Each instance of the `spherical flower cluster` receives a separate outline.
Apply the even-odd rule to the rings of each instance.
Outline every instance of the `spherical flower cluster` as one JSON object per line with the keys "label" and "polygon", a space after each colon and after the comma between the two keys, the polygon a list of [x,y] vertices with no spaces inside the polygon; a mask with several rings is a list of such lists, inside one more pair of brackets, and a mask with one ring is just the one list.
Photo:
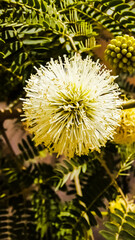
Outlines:
{"label": "spherical flower cluster", "polygon": [[123,36],[118,36],[114,39],[111,40],[107,47],[105,51],[105,59],[109,62],[112,67],[116,72],[118,74],[121,72],[127,72],[130,74],[132,74],[135,69],[135,38],[131,36],[125,35]]}
{"label": "spherical flower cluster", "polygon": [[135,109],[133,108],[129,109],[126,109],[121,111],[121,121],[120,126],[118,126],[116,130],[116,134],[114,135],[114,139],[113,141],[118,144],[130,144],[134,142],[135,142]]}
{"label": "spherical flower cluster", "polygon": [[107,140],[112,139],[115,130],[120,119],[121,106],[121,101],[119,98],[119,92],[118,85],[114,81],[115,77],[111,76],[109,70],[104,69],[98,62],[94,62],[88,57],[83,60],[81,56],[75,55],[73,58],[69,59],[64,55],[64,63],[59,56],[59,60],[54,61],[53,59],[44,67],[37,69],[37,74],[31,76],[31,77],[27,82],[26,90],[27,94],[23,104],[23,108],[25,115],[24,119],[31,133],[34,133],[34,139],[37,144],[44,143],[49,148],[59,155],[63,154],[70,158],[76,155],[88,154],[90,149],[99,151],[101,146],[105,146]]}

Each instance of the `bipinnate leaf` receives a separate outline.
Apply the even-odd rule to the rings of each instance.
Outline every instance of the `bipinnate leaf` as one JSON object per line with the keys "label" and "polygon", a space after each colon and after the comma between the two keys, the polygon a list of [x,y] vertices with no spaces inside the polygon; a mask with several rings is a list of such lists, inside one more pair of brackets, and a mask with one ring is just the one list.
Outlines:
{"label": "bipinnate leaf", "polygon": [[127,199],[126,202],[121,197],[117,197],[116,200],[111,203],[109,208],[110,210],[110,221],[104,223],[105,227],[109,230],[101,230],[100,233],[105,239],[112,240],[134,240],[135,238],[135,204]]}

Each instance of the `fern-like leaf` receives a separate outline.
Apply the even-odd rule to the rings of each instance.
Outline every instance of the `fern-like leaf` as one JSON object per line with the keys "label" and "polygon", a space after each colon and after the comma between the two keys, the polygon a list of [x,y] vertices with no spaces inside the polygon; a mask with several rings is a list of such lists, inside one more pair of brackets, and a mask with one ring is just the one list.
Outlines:
{"label": "fern-like leaf", "polygon": [[85,162],[81,164],[80,163],[75,160],[77,159],[71,159],[70,161],[68,160],[63,160],[63,163],[61,164],[57,164],[57,167],[55,169],[56,174],[58,178],[59,179],[58,184],[56,188],[58,191],[59,187],[61,187],[69,180],[73,180],[75,175],[78,176],[79,176],[80,172],[85,172],[87,168],[87,164]]}
{"label": "fern-like leaf", "polygon": [[110,204],[110,220],[107,222],[105,222],[105,227],[109,230],[101,230],[100,232],[103,237],[108,240],[131,240],[135,239],[135,205],[134,203],[127,200],[127,202],[126,202],[121,198],[117,198],[116,201],[112,202],[112,204]]}

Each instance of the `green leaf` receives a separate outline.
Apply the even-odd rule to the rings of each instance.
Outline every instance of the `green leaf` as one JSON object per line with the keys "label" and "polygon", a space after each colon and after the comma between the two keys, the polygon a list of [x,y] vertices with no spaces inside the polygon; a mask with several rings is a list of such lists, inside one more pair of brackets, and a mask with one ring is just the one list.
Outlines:
{"label": "green leaf", "polygon": [[[121,200],[118,196],[116,199],[116,205],[113,205],[116,206],[119,204],[121,204],[122,208],[118,209],[113,207],[113,209],[110,208],[110,223],[109,221],[104,223],[104,225],[111,231],[109,232],[115,234],[117,239],[122,240],[131,240],[135,239],[135,226],[134,228],[135,223],[135,219],[131,219],[133,218],[128,216],[130,215],[135,216],[135,213],[131,211],[133,210],[134,212],[134,208],[132,200],[127,203],[124,202],[122,198]],[[106,234],[104,237],[107,239]],[[113,200],[113,204],[115,204],[114,202]],[[120,217],[117,216],[119,215]],[[104,230],[103,233],[104,235]],[[113,214],[112,212],[113,210]],[[106,230],[105,231],[106,233]]]}
{"label": "green leaf", "polygon": [[79,218],[80,216],[80,212],[76,211],[78,210],[71,209],[70,212],[70,213]]}
{"label": "green leaf", "polygon": [[121,217],[120,217],[114,213],[111,213],[111,218],[115,220],[113,221],[115,221],[120,224],[122,223],[122,221]]}
{"label": "green leaf", "polygon": [[135,21],[135,14],[133,17],[129,17],[128,20],[130,22]]}
{"label": "green leaf", "polygon": [[130,5],[126,4],[119,4],[115,9],[116,13],[117,11],[121,11],[127,8],[130,8]]}
{"label": "green leaf", "polygon": [[28,5],[33,7],[34,5],[34,0],[28,0]]}
{"label": "green leaf", "polygon": [[35,8],[40,9],[40,1],[38,0],[34,0],[35,5],[34,6]]}
{"label": "green leaf", "polygon": [[62,228],[68,229],[72,229],[72,225],[69,223],[63,223],[62,226]]}
{"label": "green leaf", "polygon": [[46,12],[47,3],[43,0],[41,0],[41,7],[43,12]]}
{"label": "green leaf", "polygon": [[94,207],[93,208],[94,213],[95,212],[98,217],[102,218],[102,214],[100,210],[98,208]]}
{"label": "green leaf", "polygon": [[116,233],[118,232],[118,225],[116,225],[113,223],[109,222],[105,222],[104,224],[106,228],[107,228],[113,232]]}
{"label": "green leaf", "polygon": [[80,219],[81,224],[83,224],[86,228],[88,231],[90,229],[90,225],[84,217],[81,217],[81,221]]}
{"label": "green leaf", "polygon": [[135,221],[135,213],[133,212],[128,212],[129,217],[130,215]]}
{"label": "green leaf", "polygon": [[116,236],[113,234],[107,231],[103,230],[101,230],[100,233],[105,239],[110,240],[116,240]]}
{"label": "green leaf", "polygon": [[106,3],[110,2],[110,0],[102,0],[102,3]]}
{"label": "green leaf", "polygon": [[97,16],[101,16],[101,15],[98,11],[97,13],[94,13],[92,17],[95,18],[99,17]]}
{"label": "green leaf", "polygon": [[116,13],[114,17],[115,21],[119,20],[121,16],[122,15],[118,12],[119,13]]}
{"label": "green leaf", "polygon": [[67,160],[63,160],[63,161],[67,167],[68,167],[69,171],[73,171],[73,169],[74,169],[72,164],[68,161]]}
{"label": "green leaf", "polygon": [[127,28],[131,28],[129,29],[135,30],[135,25],[133,24],[129,24],[128,23]]}
{"label": "green leaf", "polygon": [[135,236],[132,235],[127,232],[122,230],[120,233],[120,235],[119,239],[122,240],[135,240]]}
{"label": "green leaf", "polygon": [[121,0],[114,0],[110,1],[108,5],[109,7],[113,7],[118,5],[122,3],[123,5],[123,1]]}
{"label": "green leaf", "polygon": [[124,212],[126,212],[126,207],[121,201],[121,206]]}
{"label": "green leaf", "polygon": [[59,169],[56,170],[63,172],[64,174],[68,174],[68,169],[63,166],[64,165],[59,165]]}
{"label": "green leaf", "polygon": [[115,209],[115,213],[119,216],[123,218],[124,214],[122,211],[116,208]]}
{"label": "green leaf", "polygon": [[124,223],[123,225],[123,229],[127,232],[135,236],[135,228],[128,223]]}
{"label": "green leaf", "polygon": [[104,12],[109,8],[108,5],[104,5],[104,3],[101,7],[101,11]]}
{"label": "green leaf", "polygon": [[103,26],[104,25],[112,23],[111,24],[113,23],[112,20],[112,19],[108,19],[102,22]]}
{"label": "green leaf", "polygon": [[131,218],[133,217],[126,216],[126,218],[125,218],[128,223],[133,227],[135,228],[135,219]]}
{"label": "green leaf", "polygon": [[88,214],[90,222],[93,226],[97,225],[97,222],[94,216],[91,212],[88,212]]}
{"label": "green leaf", "polygon": [[22,65],[24,62],[28,57],[29,56],[25,53],[20,53],[16,59],[16,62],[20,65]]}
{"label": "green leaf", "polygon": [[76,222],[75,218],[70,216],[66,216],[66,221],[68,221],[72,226],[72,224],[76,224]]}
{"label": "green leaf", "polygon": [[135,17],[135,13],[131,11],[124,11],[120,14],[122,14],[122,16],[131,16]]}
{"label": "green leaf", "polygon": [[120,24],[122,27],[122,25],[130,23],[129,19],[126,20],[125,18],[124,20],[120,20]]}
{"label": "green leaf", "polygon": [[27,0],[23,0],[21,1],[25,4],[27,4]]}
{"label": "green leaf", "polygon": [[25,39],[23,40],[23,44],[28,45],[34,45],[45,44],[47,41],[47,39],[42,39],[38,38],[40,39]]}

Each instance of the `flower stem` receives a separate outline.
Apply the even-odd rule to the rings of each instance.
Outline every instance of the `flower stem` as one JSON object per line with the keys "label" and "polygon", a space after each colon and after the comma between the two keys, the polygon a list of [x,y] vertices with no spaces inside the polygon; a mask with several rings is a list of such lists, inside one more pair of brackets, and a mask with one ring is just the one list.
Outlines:
{"label": "flower stem", "polygon": [[[75,175],[74,180],[77,194],[80,196],[83,196],[81,186],[80,184],[79,175]],[[92,231],[91,226],[90,226],[90,230],[87,231],[86,236],[86,240],[94,240],[93,232]],[[87,212],[82,212],[82,214],[88,223],[90,225],[89,219],[87,214],[85,213]],[[80,204],[86,208],[86,206],[84,202],[80,201]]]}

